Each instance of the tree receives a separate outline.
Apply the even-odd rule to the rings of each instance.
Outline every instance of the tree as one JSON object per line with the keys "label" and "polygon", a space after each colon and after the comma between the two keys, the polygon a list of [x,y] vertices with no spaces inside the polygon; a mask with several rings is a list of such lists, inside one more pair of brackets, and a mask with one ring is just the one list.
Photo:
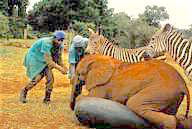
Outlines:
{"label": "tree", "polygon": [[8,4],[7,0],[1,0],[0,3],[0,13],[1,11],[3,15],[6,15],[8,11]]}
{"label": "tree", "polygon": [[18,0],[20,4],[19,5],[19,17],[26,17],[26,9],[29,4],[29,0]]}
{"label": "tree", "polygon": [[190,38],[188,39],[192,40],[192,24],[188,26],[190,27],[187,29],[180,29],[178,30],[182,32],[184,37],[186,38]]}
{"label": "tree", "polygon": [[8,21],[8,19],[5,15],[4,16],[0,10],[0,27],[1,29],[0,34],[0,38],[3,37],[3,38],[7,37],[7,33],[9,32]]}
{"label": "tree", "polygon": [[169,19],[169,16],[166,10],[166,8],[161,6],[162,7],[155,6],[157,5],[152,6],[152,7],[148,5],[148,6],[145,7],[145,9],[144,13],[139,15],[139,17],[148,23],[148,25],[153,25],[151,26],[159,27],[160,23],[160,21],[165,21],[163,20]]}
{"label": "tree", "polygon": [[29,23],[35,30],[48,31],[53,31],[57,29],[67,29],[75,24],[75,21],[81,22],[85,22],[89,23],[91,22],[97,25],[98,26],[104,24],[106,24],[110,21],[106,18],[112,14],[110,10],[107,7],[107,0],[43,0],[34,5],[33,10],[32,9],[30,13],[29,11],[28,19]]}
{"label": "tree", "polygon": [[[6,21],[6,25],[8,25],[8,30],[10,30],[6,32],[10,37],[17,38],[22,38],[23,36],[24,27],[25,29],[27,24],[26,20],[25,15],[26,17],[26,8],[28,4],[28,0],[1,0],[0,3],[0,11],[4,16],[1,15],[1,18],[4,19],[5,19],[5,16],[7,16],[6,19],[7,19],[4,23],[3,27],[4,25],[5,27],[5,23]],[[19,12],[16,12],[17,16],[13,15],[14,9],[15,4],[18,8],[18,10],[14,10]]]}
{"label": "tree", "polygon": [[189,31],[191,31],[192,33],[192,24],[190,25],[189,26]]}
{"label": "tree", "polygon": [[116,33],[113,35],[115,40],[119,42],[120,46],[126,48],[134,48],[144,46],[146,45],[148,41],[151,37],[153,33],[157,30],[157,28],[153,26],[149,26],[146,22],[139,18],[135,19],[130,17],[126,14],[123,12],[115,14],[114,14],[112,19],[111,20],[115,22],[115,24],[114,26],[116,27],[114,32]]}

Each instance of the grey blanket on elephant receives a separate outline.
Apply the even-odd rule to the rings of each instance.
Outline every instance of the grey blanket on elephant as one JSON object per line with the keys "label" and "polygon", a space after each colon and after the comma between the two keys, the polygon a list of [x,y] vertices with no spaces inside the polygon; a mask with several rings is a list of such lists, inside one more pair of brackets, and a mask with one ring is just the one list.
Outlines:
{"label": "grey blanket on elephant", "polygon": [[127,108],[127,106],[125,106],[116,102],[113,101],[100,98],[90,97],[85,97],[87,98],[81,100],[76,103],[75,108],[75,114],[80,123],[84,124],[82,125],[87,125],[92,128],[107,129],[126,129],[124,128],[131,129],[156,129],[153,127],[151,127],[149,123],[145,120],[141,118]]}

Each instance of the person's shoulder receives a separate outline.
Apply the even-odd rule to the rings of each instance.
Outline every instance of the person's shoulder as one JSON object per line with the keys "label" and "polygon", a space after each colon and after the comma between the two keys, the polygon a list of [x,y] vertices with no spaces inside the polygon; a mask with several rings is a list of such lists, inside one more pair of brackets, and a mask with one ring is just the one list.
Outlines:
{"label": "person's shoulder", "polygon": [[40,39],[43,44],[48,46],[52,46],[52,44],[53,38],[51,37],[44,37]]}
{"label": "person's shoulder", "polygon": [[39,40],[41,40],[45,42],[52,42],[53,38],[51,37],[44,37]]}

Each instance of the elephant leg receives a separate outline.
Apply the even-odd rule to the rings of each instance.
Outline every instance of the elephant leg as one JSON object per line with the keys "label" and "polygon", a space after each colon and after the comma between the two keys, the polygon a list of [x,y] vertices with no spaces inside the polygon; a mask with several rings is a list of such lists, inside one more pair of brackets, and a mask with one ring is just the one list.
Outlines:
{"label": "elephant leg", "polygon": [[91,89],[88,94],[89,97],[96,97],[103,98],[107,98],[107,90],[106,86],[98,86],[98,87]]}
{"label": "elephant leg", "polygon": [[177,87],[164,86],[154,85],[156,86],[151,86],[146,88],[142,90],[132,97],[127,101],[127,106],[136,113],[140,116],[147,120],[151,123],[156,125],[157,127],[165,129],[176,129],[176,119],[175,115],[172,115],[169,113],[166,112],[169,111],[169,107],[171,107],[174,102],[179,101],[177,95],[178,94]]}

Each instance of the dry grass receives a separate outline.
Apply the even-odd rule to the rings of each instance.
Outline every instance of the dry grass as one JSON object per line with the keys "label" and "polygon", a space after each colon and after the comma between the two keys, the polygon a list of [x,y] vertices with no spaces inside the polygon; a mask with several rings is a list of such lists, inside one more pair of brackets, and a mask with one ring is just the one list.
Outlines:
{"label": "dry grass", "polygon": [[[28,49],[8,46],[0,46],[0,105],[0,129],[82,129],[87,128],[79,126],[75,123],[72,116],[72,112],[69,107],[70,85],[66,75],[62,76],[58,71],[54,70],[55,79],[54,90],[52,96],[52,103],[48,106],[43,104],[42,102],[44,95],[44,91],[45,85],[44,87],[45,80],[43,80],[35,87],[29,93],[29,103],[23,104],[19,102],[19,93],[21,88],[27,83],[28,79],[25,74],[25,70],[22,64],[23,62],[24,56],[27,50]],[[67,65],[67,53],[65,53],[64,60]]]}
{"label": "dry grass", "polygon": [[[27,83],[28,79],[25,74],[25,70],[22,64],[24,56],[27,50],[26,48],[22,48],[7,46],[0,46],[0,129],[83,129],[87,127],[80,126],[75,123],[72,117],[72,112],[69,107],[70,85],[66,75],[63,75],[56,71],[54,71],[55,79],[54,90],[52,96],[52,101],[49,106],[42,104],[42,100],[44,96],[44,88],[45,88],[44,84],[45,80],[43,80],[33,89],[29,93],[29,101],[26,105],[19,102],[19,93],[21,88]],[[184,113],[186,107],[185,100],[179,110],[179,113]],[[67,53],[65,53],[64,60],[67,65]],[[182,70],[177,67],[174,63],[169,60],[169,63],[174,64],[182,73]],[[192,90],[190,90],[190,91],[192,95]]]}

